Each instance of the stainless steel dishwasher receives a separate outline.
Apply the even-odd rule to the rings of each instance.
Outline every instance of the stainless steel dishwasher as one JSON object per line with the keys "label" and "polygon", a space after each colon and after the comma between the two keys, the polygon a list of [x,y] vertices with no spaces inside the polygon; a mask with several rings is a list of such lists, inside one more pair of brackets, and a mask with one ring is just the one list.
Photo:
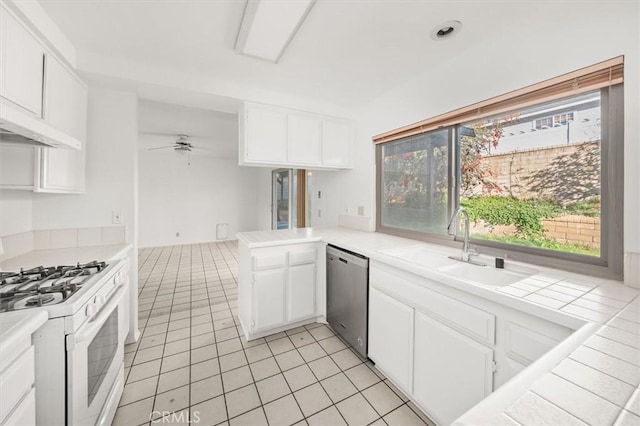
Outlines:
{"label": "stainless steel dishwasher", "polygon": [[368,273],[369,261],[367,257],[328,244],[327,249],[327,320],[334,331],[350,344],[365,358],[367,357],[368,311]]}

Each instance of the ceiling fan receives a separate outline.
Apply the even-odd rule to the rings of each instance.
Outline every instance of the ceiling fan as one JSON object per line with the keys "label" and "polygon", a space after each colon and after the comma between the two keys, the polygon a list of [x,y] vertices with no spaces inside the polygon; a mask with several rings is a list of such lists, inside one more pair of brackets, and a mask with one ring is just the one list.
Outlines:
{"label": "ceiling fan", "polygon": [[176,140],[172,145],[168,146],[158,147],[154,148],[150,148],[147,150],[154,150],[169,149],[171,148],[178,153],[188,153],[188,165],[190,165],[190,159],[191,151],[196,147],[188,141],[189,136],[185,134],[178,134]]}

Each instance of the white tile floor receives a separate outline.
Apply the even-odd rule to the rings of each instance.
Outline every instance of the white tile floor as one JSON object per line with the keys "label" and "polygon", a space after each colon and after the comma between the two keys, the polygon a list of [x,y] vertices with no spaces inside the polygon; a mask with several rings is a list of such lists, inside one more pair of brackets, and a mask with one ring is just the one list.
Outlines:
{"label": "white tile floor", "polygon": [[139,314],[141,339],[125,348],[126,385],[114,421],[115,425],[169,424],[226,425],[325,425],[426,425],[430,421],[368,362],[363,362],[325,325],[313,324],[250,342],[243,339],[237,316],[237,244],[232,242],[141,249],[139,253]]}

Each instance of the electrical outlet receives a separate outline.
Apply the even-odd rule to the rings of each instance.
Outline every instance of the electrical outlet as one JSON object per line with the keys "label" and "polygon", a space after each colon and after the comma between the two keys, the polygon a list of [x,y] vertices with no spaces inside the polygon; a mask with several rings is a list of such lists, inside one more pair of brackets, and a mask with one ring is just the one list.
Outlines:
{"label": "electrical outlet", "polygon": [[121,222],[121,211],[119,210],[113,210],[112,213],[112,224],[120,224]]}
{"label": "electrical outlet", "polygon": [[318,213],[318,217],[321,217],[321,211],[319,208]]}
{"label": "electrical outlet", "polygon": [[180,237],[180,233],[178,232],[176,232],[176,237]]}
{"label": "electrical outlet", "polygon": [[321,191],[318,191],[318,199],[321,199]]}
{"label": "electrical outlet", "polygon": [[364,206],[358,206],[358,215],[360,216],[364,216]]}

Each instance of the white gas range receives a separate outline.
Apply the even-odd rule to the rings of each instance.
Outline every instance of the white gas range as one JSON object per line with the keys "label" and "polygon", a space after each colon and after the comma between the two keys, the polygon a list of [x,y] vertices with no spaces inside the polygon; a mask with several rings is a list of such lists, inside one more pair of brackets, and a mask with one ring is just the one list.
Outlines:
{"label": "white gas range", "polygon": [[112,421],[123,389],[124,353],[124,342],[129,326],[128,294],[129,290],[127,271],[122,261],[110,261],[109,264],[102,262],[91,262],[83,265],[52,267],[40,267],[14,272],[0,272],[0,313],[26,309],[41,309],[47,311],[49,319],[33,336],[33,343],[35,347],[36,417],[38,425],[108,425]]}

